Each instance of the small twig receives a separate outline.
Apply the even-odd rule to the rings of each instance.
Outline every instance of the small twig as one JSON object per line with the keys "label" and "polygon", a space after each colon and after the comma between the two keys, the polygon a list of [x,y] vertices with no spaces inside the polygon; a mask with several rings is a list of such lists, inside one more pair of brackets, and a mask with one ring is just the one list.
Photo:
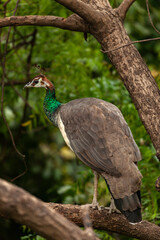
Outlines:
{"label": "small twig", "polygon": [[19,178],[25,175],[28,169],[27,166],[25,159],[23,157],[22,161],[23,159],[23,163],[25,167],[25,170],[20,174],[12,179],[11,178],[11,182],[13,182]]}
{"label": "small twig", "polygon": [[28,42],[26,40],[31,37],[32,37],[33,33],[33,32],[30,33],[24,36],[22,36],[24,35],[20,33],[14,25],[13,29],[14,27],[14,32],[20,37],[16,39],[15,38],[15,42],[17,42],[23,40],[24,43],[28,44]]}
{"label": "small twig", "polygon": [[6,13],[10,13],[14,11],[14,9],[8,11],[4,10],[5,11],[0,11],[0,13],[4,13],[6,16]]}
{"label": "small twig", "polygon": [[153,23],[150,13],[148,0],[146,0],[146,3],[148,15],[150,22],[152,26],[158,34],[160,34],[160,30],[159,32]]}
{"label": "small twig", "polygon": [[125,44],[113,49],[105,51],[101,49],[101,52],[105,53],[109,53],[110,52],[115,51],[126,46],[128,46],[136,43],[145,42],[151,41],[160,40],[160,37],[158,37],[156,38],[147,39],[141,40],[133,41],[129,43]]}
{"label": "small twig", "polygon": [[3,14],[4,12],[4,17],[6,17],[6,12],[7,4],[12,0],[7,0],[3,5],[4,10]]}
{"label": "small twig", "polygon": [[11,0],[7,0],[3,5],[4,9],[7,5]]}
{"label": "small twig", "polygon": [[20,48],[26,45],[31,44],[31,40],[27,42],[22,42],[12,47],[11,49],[7,50],[6,55],[11,52],[14,51],[16,51]]}

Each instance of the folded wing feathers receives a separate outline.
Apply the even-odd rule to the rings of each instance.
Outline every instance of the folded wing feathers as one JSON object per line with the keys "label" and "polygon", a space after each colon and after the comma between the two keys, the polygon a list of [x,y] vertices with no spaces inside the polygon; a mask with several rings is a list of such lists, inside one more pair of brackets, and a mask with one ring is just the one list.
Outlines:
{"label": "folded wing feathers", "polygon": [[140,187],[142,177],[135,163],[142,159],[138,148],[133,138],[132,134],[119,109],[115,106],[102,100],[87,98],[89,99],[77,99],[65,104],[60,113],[61,118],[64,124],[66,133],[72,148],[76,155],[87,165],[101,174],[106,179],[115,198],[120,198],[138,191]]}

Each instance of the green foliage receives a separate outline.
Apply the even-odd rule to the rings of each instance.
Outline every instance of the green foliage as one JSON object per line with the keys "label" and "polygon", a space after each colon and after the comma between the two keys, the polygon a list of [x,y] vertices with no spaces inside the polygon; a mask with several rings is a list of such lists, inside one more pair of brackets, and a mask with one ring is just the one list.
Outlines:
{"label": "green foliage", "polygon": [[[86,42],[82,33],[71,32],[49,27],[40,27],[26,26],[12,29],[8,49],[6,64],[7,77],[4,81],[13,83],[17,81],[26,82],[30,80],[39,73],[34,66],[38,65],[45,69],[44,72],[49,79],[53,81],[55,85],[57,98],[60,102],[64,103],[76,98],[89,97],[94,97],[101,98],[114,104],[119,107],[131,129],[135,139],[141,151],[143,160],[138,165],[143,176],[142,189],[142,211],[144,219],[160,224],[160,216],[158,209],[160,202],[160,195],[155,190],[154,184],[160,170],[159,163],[155,156],[155,152],[150,139],[140,120],[137,112],[128,93],[112,65],[100,51],[100,46],[92,36],[88,35],[88,41]],[[64,142],[60,133],[46,118],[43,109],[43,101],[46,90],[38,89],[31,89],[27,94],[22,85],[15,85],[13,89],[10,85],[5,87],[4,104],[4,109],[5,115],[13,133],[18,149],[26,155],[26,160],[28,167],[27,173],[22,177],[13,182],[45,201],[62,202],[60,203],[84,204],[92,201],[93,183],[93,176],[91,170],[85,166],[77,159],[73,155],[65,146]],[[0,122],[1,126],[0,131],[0,177],[9,180],[18,175],[24,171],[24,164],[14,150],[6,127],[1,117]],[[150,25],[144,3],[140,0],[135,2],[133,6],[129,11],[125,25],[127,31],[133,40],[146,38],[156,36],[156,34]],[[22,0],[18,9],[18,15],[40,14],[43,15],[55,15],[65,17],[69,16],[70,12],[63,7],[52,1],[37,0],[31,1]],[[156,78],[158,85],[160,84],[160,77],[159,73],[156,69],[160,58],[158,41],[136,45],[145,59]],[[19,225],[16,225],[16,232],[14,222],[0,220],[0,230],[2,239],[9,239],[11,235],[6,235],[12,233],[12,240],[17,239],[42,239],[31,231],[24,234]],[[109,205],[110,201],[110,197],[105,182],[100,178],[99,187],[99,199],[100,205]],[[156,1],[150,1],[153,20],[159,28],[159,15],[160,11],[157,7]],[[5,45],[5,41],[8,28],[2,30],[1,40],[2,39],[1,48],[4,52]],[[95,231],[103,239],[116,239],[116,236],[111,236],[101,231]],[[9,2],[7,9],[7,17],[12,14],[11,10],[15,7],[16,0]],[[36,39],[31,52],[31,44],[32,34],[36,29]],[[23,42],[23,37],[28,44],[16,48],[14,47]],[[26,106],[22,97],[26,99],[32,108]],[[115,7],[122,1],[112,1]],[[120,239],[126,239],[124,236]],[[31,54],[31,62],[29,59]]]}
{"label": "green foliage", "polygon": [[21,235],[20,240],[45,240],[45,239],[41,237],[35,233],[34,233],[28,228],[24,225],[22,227],[22,231],[24,236],[22,236]]}

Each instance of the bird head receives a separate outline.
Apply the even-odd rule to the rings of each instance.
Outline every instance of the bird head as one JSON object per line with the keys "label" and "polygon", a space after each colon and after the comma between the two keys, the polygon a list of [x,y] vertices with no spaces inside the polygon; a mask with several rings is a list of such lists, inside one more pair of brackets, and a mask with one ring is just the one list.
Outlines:
{"label": "bird head", "polygon": [[35,77],[23,87],[25,88],[34,87],[38,87],[45,88],[47,90],[51,89],[49,90],[53,91],[54,90],[54,86],[53,83],[52,83],[47,79],[45,75],[41,74]]}

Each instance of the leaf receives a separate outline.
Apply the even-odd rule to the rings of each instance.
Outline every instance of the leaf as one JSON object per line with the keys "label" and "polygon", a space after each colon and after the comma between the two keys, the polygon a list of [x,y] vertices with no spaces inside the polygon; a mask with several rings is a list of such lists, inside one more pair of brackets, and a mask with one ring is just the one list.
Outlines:
{"label": "leaf", "polygon": [[58,191],[59,194],[63,194],[67,192],[73,188],[69,185],[65,185],[65,186],[60,187]]}
{"label": "leaf", "polygon": [[21,126],[26,127],[30,125],[31,124],[31,120],[29,120],[21,124]]}

